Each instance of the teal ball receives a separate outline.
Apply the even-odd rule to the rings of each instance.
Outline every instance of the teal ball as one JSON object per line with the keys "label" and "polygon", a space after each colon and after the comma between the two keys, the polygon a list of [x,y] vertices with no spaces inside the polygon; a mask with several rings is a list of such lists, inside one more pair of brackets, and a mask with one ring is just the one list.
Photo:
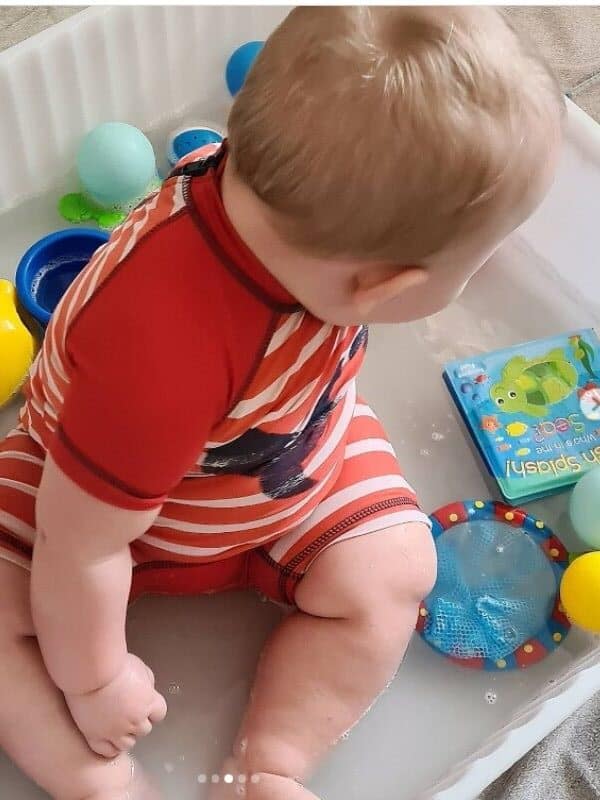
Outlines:
{"label": "teal ball", "polygon": [[96,203],[103,207],[109,208],[126,206],[144,195],[156,177],[156,159],[151,143],[138,128],[124,123],[111,122],[101,124],[88,133],[80,147],[77,158],[77,168],[83,191]]}
{"label": "teal ball", "polygon": [[573,526],[578,535],[590,548],[600,550],[600,467],[596,467],[584,475],[576,485],[571,496],[570,505],[570,515]]}

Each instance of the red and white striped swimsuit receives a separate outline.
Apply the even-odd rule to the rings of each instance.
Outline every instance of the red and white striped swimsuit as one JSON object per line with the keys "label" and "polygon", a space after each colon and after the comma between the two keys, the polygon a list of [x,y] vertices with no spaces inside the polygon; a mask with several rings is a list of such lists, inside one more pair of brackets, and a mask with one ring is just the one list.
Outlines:
{"label": "red and white striped swimsuit", "polygon": [[250,586],[277,600],[292,602],[295,586],[315,557],[330,544],[411,521],[427,521],[399,469],[394,452],[372,410],[356,396],[356,377],[363,359],[367,335],[365,327],[338,327],[323,323],[297,304],[243,243],[227,218],[220,196],[220,181],[226,152],[190,164],[185,174],[172,177],[119,227],[69,289],[53,317],[27,385],[19,427],[0,444],[0,556],[28,568],[35,534],[35,500],[46,452],[50,452],[64,472],[82,488],[105,502],[133,510],[163,506],[152,528],[131,546],[135,566],[133,592],[193,593]]}

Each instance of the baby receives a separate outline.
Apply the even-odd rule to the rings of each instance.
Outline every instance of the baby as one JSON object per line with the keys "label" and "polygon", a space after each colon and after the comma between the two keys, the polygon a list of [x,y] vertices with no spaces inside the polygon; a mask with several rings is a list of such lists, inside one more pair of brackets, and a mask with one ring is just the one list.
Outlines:
{"label": "baby", "polygon": [[224,770],[237,777],[233,786],[221,783],[215,796],[267,800],[315,800],[303,783],[331,746],[362,716],[398,670],[413,630],[420,602],[436,580],[435,553],[427,521],[374,412],[357,393],[356,382],[366,347],[368,322],[405,322],[432,314],[451,302],[503,241],[538,206],[554,176],[564,110],[559,87],[540,58],[493,9],[312,7],[295,9],[267,42],[232,108],[228,142],[212,154],[193,155],[117,230],[71,287],[53,318],[29,380],[19,425],[0,446],[0,745],[55,800],[146,800],[154,795],[127,753],[167,712],[149,668],[128,651],[124,628],[128,601],[146,592],[189,594],[248,587],[294,608],[266,645],[242,727]]}

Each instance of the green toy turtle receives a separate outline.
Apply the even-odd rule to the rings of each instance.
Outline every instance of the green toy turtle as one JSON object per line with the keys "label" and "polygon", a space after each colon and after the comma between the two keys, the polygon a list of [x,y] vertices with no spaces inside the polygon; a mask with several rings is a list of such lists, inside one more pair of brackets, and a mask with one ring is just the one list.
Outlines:
{"label": "green toy turtle", "polygon": [[516,356],[507,363],[502,371],[500,382],[493,385],[490,391],[490,397],[500,410],[507,413],[523,413],[540,418],[547,416],[548,407],[564,400],[574,391],[578,384],[578,372],[568,360],[566,353],[558,347],[540,358],[528,359],[522,356]]}

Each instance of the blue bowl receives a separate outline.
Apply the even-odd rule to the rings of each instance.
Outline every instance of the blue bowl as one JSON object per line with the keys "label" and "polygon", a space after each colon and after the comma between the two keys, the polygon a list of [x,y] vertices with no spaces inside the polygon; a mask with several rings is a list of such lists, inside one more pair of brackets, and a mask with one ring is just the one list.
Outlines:
{"label": "blue bowl", "polygon": [[43,327],[47,326],[53,312],[71,283],[87,264],[95,251],[109,240],[109,233],[95,229],[78,228],[62,230],[45,236],[30,247],[20,261],[16,273],[16,289],[21,304]]}
{"label": "blue bowl", "polygon": [[208,144],[217,144],[223,141],[223,135],[214,129],[207,126],[199,125],[179,129],[170,135],[167,145],[167,157],[171,166],[175,167],[178,161],[194,151]]}

